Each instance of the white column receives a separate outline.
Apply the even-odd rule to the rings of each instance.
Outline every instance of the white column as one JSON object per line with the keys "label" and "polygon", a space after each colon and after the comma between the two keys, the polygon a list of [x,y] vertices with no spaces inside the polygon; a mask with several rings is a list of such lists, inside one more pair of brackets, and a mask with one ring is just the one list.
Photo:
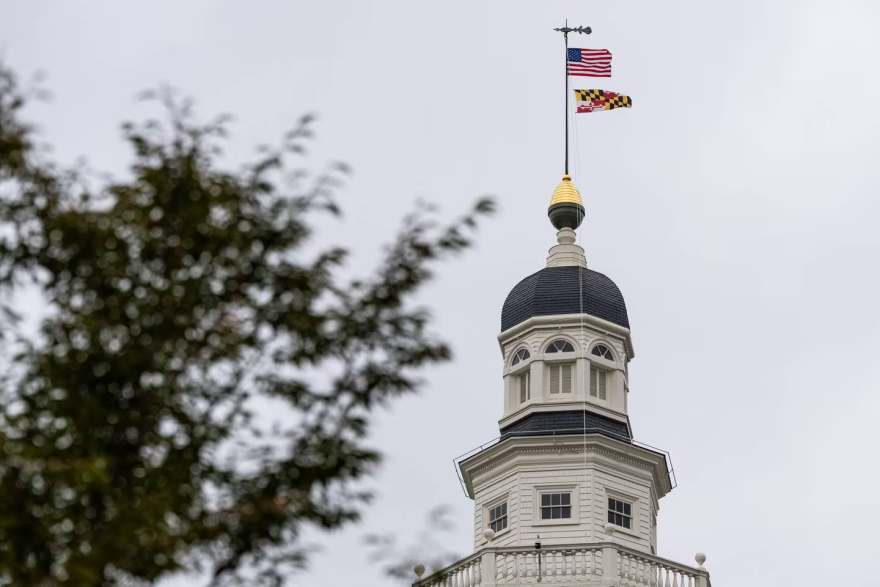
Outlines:
{"label": "white column", "polygon": [[497,584],[495,583],[496,575],[496,556],[495,549],[485,549],[482,555],[481,566],[482,582],[480,587],[493,587]]}
{"label": "white column", "polygon": [[536,360],[531,363],[530,380],[532,401],[542,403],[540,402],[545,402],[549,399],[545,396],[544,373],[544,365],[543,361]]}
{"label": "white column", "polygon": [[608,408],[619,412],[626,413],[625,401],[624,378],[622,371],[615,370],[608,373]]}
{"label": "white column", "polygon": [[610,545],[602,547],[602,585],[605,586],[619,585],[618,562],[618,551],[615,545]]}
{"label": "white column", "polygon": [[503,417],[505,417],[512,413],[515,409],[514,399],[513,396],[515,392],[514,377],[511,375],[504,375],[503,380],[504,394]]}
{"label": "white column", "polygon": [[583,358],[578,358],[576,361],[576,369],[574,385],[575,387],[574,399],[582,402],[589,393],[590,378],[590,361]]}

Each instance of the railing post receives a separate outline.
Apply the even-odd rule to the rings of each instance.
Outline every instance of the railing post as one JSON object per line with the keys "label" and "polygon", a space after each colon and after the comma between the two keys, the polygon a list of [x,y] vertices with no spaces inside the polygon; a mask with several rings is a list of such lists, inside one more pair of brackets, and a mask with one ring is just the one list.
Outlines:
{"label": "railing post", "polygon": [[699,552],[695,554],[695,559],[698,565],[698,570],[701,573],[697,576],[696,587],[712,587],[709,581],[708,572],[703,564],[706,560],[706,556],[703,552]]}
{"label": "railing post", "polygon": [[482,580],[481,587],[495,587],[496,583],[496,554],[494,548],[492,549],[488,549],[483,552],[481,560],[481,570]]}
{"label": "railing post", "polygon": [[[611,543],[602,547],[602,570],[603,574],[602,583],[603,586],[612,586],[620,584],[620,574],[618,570],[618,550],[615,544]],[[614,525],[609,523],[605,525],[605,532],[608,537],[612,537],[615,531]]]}
{"label": "railing post", "polygon": [[618,570],[618,551],[615,545],[602,546],[602,586],[619,585],[620,577]]}

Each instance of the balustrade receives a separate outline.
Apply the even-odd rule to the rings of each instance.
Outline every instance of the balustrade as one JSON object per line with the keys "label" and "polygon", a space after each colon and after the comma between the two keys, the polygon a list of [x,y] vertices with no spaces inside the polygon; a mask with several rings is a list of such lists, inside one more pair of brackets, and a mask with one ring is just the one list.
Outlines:
{"label": "balustrade", "polygon": [[483,585],[482,576],[482,555],[478,553],[448,568],[425,579],[424,581],[415,583],[420,587],[477,587]]}
{"label": "balustrade", "polygon": [[700,571],[669,562],[665,562],[655,557],[649,557],[632,552],[620,551],[618,558],[618,569],[622,587],[699,587]]}
{"label": "balustrade", "polygon": [[601,573],[602,548],[588,547],[568,547],[560,548],[552,547],[539,550],[531,550],[519,549],[515,550],[499,549],[495,556],[497,585],[514,585],[538,582],[538,577],[547,582],[588,582]]}
{"label": "balustrade", "polygon": [[529,547],[492,547],[486,548],[448,567],[414,583],[412,587],[484,587],[533,585],[537,583],[565,583],[584,586],[615,585],[622,587],[711,587],[708,572],[701,566],[706,556],[698,554],[699,568],[686,566],[613,543],[596,543],[587,545],[546,546],[539,550]]}

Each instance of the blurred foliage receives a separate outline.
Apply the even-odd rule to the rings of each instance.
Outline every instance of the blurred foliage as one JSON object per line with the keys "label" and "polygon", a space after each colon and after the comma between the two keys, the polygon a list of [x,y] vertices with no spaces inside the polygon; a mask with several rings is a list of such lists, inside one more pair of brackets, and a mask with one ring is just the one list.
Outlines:
{"label": "blurred foliage", "polygon": [[[480,200],[469,214],[448,226],[438,225],[428,210],[409,215],[378,266],[361,280],[343,279],[344,248],[320,248],[313,238],[315,214],[340,214],[335,194],[346,168],[338,165],[318,175],[290,170],[290,160],[301,154],[312,133],[309,118],[236,172],[219,166],[228,122],[196,123],[190,104],[160,91],[167,119],[123,126],[124,140],[134,152],[127,179],[96,184],[57,164],[36,146],[35,131],[21,116],[29,97],[9,68],[0,68],[0,301],[5,318],[3,348],[9,361],[0,389],[0,585],[143,585],[180,570],[206,573],[215,585],[283,585],[290,571],[304,564],[308,554],[299,536],[307,524],[330,530],[356,520],[369,497],[356,483],[371,472],[381,456],[364,444],[372,410],[394,398],[417,390],[419,368],[451,358],[448,346],[428,333],[429,314],[411,301],[432,274],[431,264],[469,247],[477,219],[493,210],[491,200]],[[25,338],[10,299],[34,290],[47,302],[36,339]],[[257,405],[272,411],[274,422],[254,411]]]}
{"label": "blurred foliage", "polygon": [[399,547],[397,538],[392,534],[369,534],[365,542],[372,551],[372,560],[380,564],[385,575],[404,584],[411,584],[416,580],[415,567],[420,564],[426,567],[422,578],[427,578],[432,574],[459,560],[461,557],[446,549],[438,538],[441,534],[453,532],[454,527],[450,519],[451,512],[449,506],[438,506],[430,511],[425,522],[419,526],[419,531],[414,540],[409,540],[406,547]]}

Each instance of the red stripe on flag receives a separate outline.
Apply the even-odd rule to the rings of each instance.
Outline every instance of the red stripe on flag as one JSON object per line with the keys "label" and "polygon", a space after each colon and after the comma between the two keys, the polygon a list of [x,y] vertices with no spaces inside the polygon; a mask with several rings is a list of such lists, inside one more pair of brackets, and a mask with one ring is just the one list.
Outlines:
{"label": "red stripe on flag", "polygon": [[580,59],[567,62],[567,74],[570,76],[593,77],[611,77],[611,61],[612,57],[611,52],[606,49],[576,49],[579,53]]}

